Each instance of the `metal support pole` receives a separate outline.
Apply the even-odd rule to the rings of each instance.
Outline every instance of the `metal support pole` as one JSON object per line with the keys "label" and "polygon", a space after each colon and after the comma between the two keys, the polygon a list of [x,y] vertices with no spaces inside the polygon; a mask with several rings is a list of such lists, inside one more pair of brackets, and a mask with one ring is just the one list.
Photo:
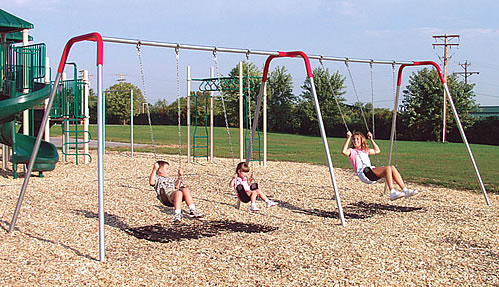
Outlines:
{"label": "metal support pole", "polygon": [[[47,56],[45,59],[45,76],[44,81],[46,85],[49,85],[50,83],[50,70],[49,59]],[[48,142],[50,141],[50,113],[49,116],[46,127],[45,126],[44,140]],[[48,104],[48,99],[47,99],[43,101],[45,110]]]}
{"label": "metal support pole", "polygon": [[[27,50],[23,50],[22,57],[23,83],[23,94],[25,94],[29,93],[29,88],[28,90],[29,85],[28,60],[29,58],[27,52]],[[29,109],[27,109],[23,111],[23,134],[25,135],[29,135]],[[23,29],[22,32],[22,40],[23,46],[25,46],[29,45],[28,29]]]}
{"label": "metal support pole", "polygon": [[65,95],[65,91],[64,86],[67,80],[65,71],[62,74],[62,84],[63,88],[61,89],[63,105],[64,110],[63,111],[63,119],[65,119],[63,122],[63,136],[62,140],[63,144],[62,149],[64,153],[64,161],[67,162],[67,155],[69,152],[69,120],[68,122],[69,116],[69,98],[64,96]]}
{"label": "metal support pole", "polygon": [[55,97],[56,89],[60,81],[61,77],[61,73],[58,73],[55,80],[54,89],[52,89],[49,99],[49,101],[45,111],[33,149],[28,165],[25,176],[18,199],[14,213],[8,232],[11,233],[14,229],[17,219],[24,197],[26,190],[31,174],[40,145],[44,130],[46,125],[48,121],[50,110],[52,106]]}
{"label": "metal support pole", "polygon": [[187,95],[186,99],[187,113],[187,157],[188,163],[191,163],[191,137],[190,133],[191,119],[190,96],[191,92],[191,80],[190,71],[190,67],[188,64],[187,69]]}
{"label": "metal support pole", "polygon": [[8,153],[9,153],[8,146],[2,144],[2,167],[5,171],[7,169]]}
{"label": "metal support pole", "polygon": [[330,173],[336,200],[340,219],[343,226],[346,225],[341,203],[340,197],[333,168],[333,166],[329,149],[325,130],[322,118],[322,116],[316,91],[313,79],[312,77],[308,77],[311,85],[314,98],[315,107],[321,135],[325,151]]}
{"label": "metal support pole", "polygon": [[266,167],[267,165],[267,95],[266,82],[265,82],[264,86],[264,90],[263,97],[264,95],[263,102],[263,166]]}
{"label": "metal support pole", "polygon": [[102,64],[97,65],[97,110],[98,132],[98,194],[99,216],[99,255],[100,261],[105,261],[105,245],[104,222],[104,170],[103,166],[104,146],[105,139],[104,136],[104,127],[105,123],[104,118],[104,103],[103,105],[104,98],[104,94],[102,88]]}
{"label": "metal support pole", "polygon": [[[83,80],[85,84],[84,87],[84,95],[83,106],[84,116],[83,121],[84,131],[83,135],[84,145],[84,154],[87,155],[89,154],[89,117],[90,119],[89,112],[88,100],[89,92],[89,82],[88,71],[84,69],[83,74]],[[84,159],[85,164],[89,164],[90,160],[89,156],[85,156]]]}
{"label": "metal support pole", "polygon": [[446,92],[447,96],[447,100],[449,101],[455,119],[458,126],[459,131],[463,141],[465,144],[466,148],[474,169],[474,171],[487,204],[489,206],[491,205],[484,185],[478,169],[478,167],[476,163],[470,147],[466,136],[459,117],[455,106],[450,92],[447,84],[445,81],[444,86],[444,88]]}
{"label": "metal support pole", "polygon": [[241,60],[239,63],[239,76],[238,74],[239,82],[239,129],[240,151],[240,161],[241,163],[244,159],[244,147],[245,143],[244,136],[244,126],[243,111],[244,113],[243,106],[243,65]]}
{"label": "metal support pole", "polygon": [[[210,161],[213,162],[214,160],[214,96],[213,98],[214,93],[210,91]],[[210,66],[210,77],[213,78],[214,76],[214,68]]]}
{"label": "metal support pole", "polygon": [[134,125],[134,119],[133,121],[134,115],[134,109],[133,111],[134,104],[133,106],[134,101],[133,92],[133,88],[130,89],[131,98],[130,111],[131,111],[130,120],[130,130],[131,148],[131,156],[133,159],[134,151],[134,129],[133,131]]}

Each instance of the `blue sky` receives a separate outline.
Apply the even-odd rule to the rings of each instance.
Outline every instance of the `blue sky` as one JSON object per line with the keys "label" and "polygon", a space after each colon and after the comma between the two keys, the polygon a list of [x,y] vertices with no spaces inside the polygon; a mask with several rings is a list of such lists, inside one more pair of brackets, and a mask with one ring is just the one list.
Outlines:
{"label": "blue sky", "polygon": [[[0,0],[3,9],[34,24],[36,28],[30,31],[36,42],[45,42],[52,67],[58,66],[64,45],[71,37],[91,32],[98,32],[105,36],[188,44],[249,49],[283,51],[302,50],[309,54],[368,59],[410,61],[415,60],[433,60],[442,65],[443,48],[433,48],[433,35],[460,34],[459,47],[450,49],[449,73],[464,71],[458,64],[468,60],[471,64],[469,71],[480,71],[479,75],[471,75],[467,81],[475,84],[476,101],[482,105],[499,105],[499,22],[497,18],[499,2],[492,0],[463,1],[361,0],[356,1],[338,0],[278,0],[228,1],[224,0],[204,1],[193,0],[175,1],[124,0],[120,1],[26,0]],[[153,102],[159,99],[174,100],[177,95],[175,53],[170,49],[142,47],[148,101]],[[136,48],[134,46],[104,43],[104,89],[115,83],[119,73],[126,74],[127,80],[142,88]],[[181,50],[180,58],[181,94],[185,96],[185,67],[190,64],[193,78],[209,76],[209,67],[215,65],[211,53]],[[374,66],[374,94],[376,106],[393,107],[392,66]],[[80,69],[86,69],[95,76],[95,43],[79,43],[71,51],[69,60],[77,62]],[[360,100],[366,102],[370,101],[371,91],[369,64],[350,64]],[[303,62],[292,59],[280,59],[272,62],[272,70],[278,65],[284,65],[292,75],[296,94],[300,93],[299,87],[305,79]],[[218,58],[221,73],[225,74],[241,60],[245,60],[245,56],[219,53]],[[344,63],[326,62],[326,66],[331,70],[338,70],[347,76]],[[349,103],[357,101],[347,77],[348,93],[346,97]],[[262,67],[266,57],[253,55],[249,59]],[[415,69],[408,69],[403,71],[407,75]],[[313,60],[312,66],[320,65]],[[69,75],[72,69],[65,69]]]}

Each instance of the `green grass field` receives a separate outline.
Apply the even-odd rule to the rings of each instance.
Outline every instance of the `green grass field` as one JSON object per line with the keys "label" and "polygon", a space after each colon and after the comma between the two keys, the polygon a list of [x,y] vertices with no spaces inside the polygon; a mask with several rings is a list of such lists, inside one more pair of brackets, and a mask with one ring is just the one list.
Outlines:
{"label": "green grass field", "polygon": [[[403,175],[404,179],[424,184],[434,184],[441,185],[451,188],[470,189],[479,190],[478,182],[465,147],[463,143],[449,143],[398,141],[395,146],[393,160]],[[303,162],[323,165],[327,164],[321,138],[317,137],[275,133],[268,133],[268,161],[282,161]],[[499,146],[471,145],[472,150],[486,188],[489,192],[499,192]],[[153,131],[156,153],[178,154],[178,126],[153,126]],[[215,146],[214,151],[216,157],[232,157],[226,128],[218,127],[214,129]],[[334,167],[352,168],[347,158],[340,153],[345,138],[330,138],[328,141]],[[106,141],[130,142],[130,126],[121,126],[111,125],[106,127]],[[134,143],[151,144],[149,126],[134,126]],[[378,140],[377,142],[382,152],[380,156],[370,158],[374,165],[383,165],[387,163],[389,140]],[[234,157],[239,159],[239,129],[230,128]],[[186,127],[182,127],[182,154],[186,155],[187,131]],[[51,135],[61,134],[60,126],[52,126]],[[90,128],[92,138],[96,139],[97,127],[93,124]],[[152,151],[151,147],[145,148],[134,147],[134,151]],[[198,135],[203,135],[204,131],[198,128]],[[126,148],[117,148],[121,150],[130,150]],[[191,133],[195,130],[191,127]]]}

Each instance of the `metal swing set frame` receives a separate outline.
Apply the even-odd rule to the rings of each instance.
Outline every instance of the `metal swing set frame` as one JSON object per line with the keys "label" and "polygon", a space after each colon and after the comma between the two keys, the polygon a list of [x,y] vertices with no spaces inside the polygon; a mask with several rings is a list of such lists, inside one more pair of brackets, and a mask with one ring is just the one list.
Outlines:
{"label": "metal swing set frame", "polygon": [[[431,65],[435,67],[439,73],[440,78],[444,86],[462,137],[465,143],[486,200],[490,204],[478,170],[462,127],[445,79],[440,68],[436,63],[428,61],[424,62],[404,62],[382,61],[316,56],[309,56],[301,51],[284,52],[212,47],[208,46],[200,46],[171,43],[133,40],[120,38],[104,37],[95,32],[74,37],[69,40],[65,46],[58,68],[54,86],[57,87],[60,82],[71,47],[77,42],[88,41],[97,42],[97,119],[98,127],[97,131],[98,143],[98,196],[99,228],[99,261],[105,261],[104,212],[104,169],[103,162],[104,148],[103,117],[104,113],[102,81],[103,57],[103,42],[162,47],[177,49],[185,49],[205,51],[262,55],[268,56],[264,66],[263,76],[256,108],[254,112],[250,143],[246,158],[247,163],[251,159],[253,140],[255,134],[264,91],[265,91],[269,67],[272,60],[287,57],[294,58],[298,57],[303,59],[313,95],[316,113],[330,173],[338,209],[339,217],[343,226],[346,225],[340,198],[330,154],[319,103],[314,83],[310,59],[335,61],[386,64],[400,64],[397,87],[391,135],[390,160],[392,148],[401,78],[403,68],[410,66]],[[12,220],[9,227],[9,232],[13,232],[38,151],[45,126],[49,116],[49,112],[53,104],[56,89],[52,89],[49,99],[28,166]]]}

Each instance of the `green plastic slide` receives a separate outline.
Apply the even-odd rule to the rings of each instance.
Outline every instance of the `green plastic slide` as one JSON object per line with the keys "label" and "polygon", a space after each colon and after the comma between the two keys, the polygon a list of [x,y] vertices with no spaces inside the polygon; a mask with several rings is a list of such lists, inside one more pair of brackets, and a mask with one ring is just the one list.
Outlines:
{"label": "green plastic slide", "polygon": [[[42,102],[50,93],[50,85],[36,83],[32,93],[22,95],[18,97],[11,97],[0,101],[0,143],[13,147],[13,154],[11,159],[14,165],[21,163],[28,164],[32,153],[36,137],[23,135],[16,132],[14,126],[14,121],[15,115]],[[59,157],[56,146],[52,144],[42,140],[33,168],[34,171],[50,171],[54,169]]]}

